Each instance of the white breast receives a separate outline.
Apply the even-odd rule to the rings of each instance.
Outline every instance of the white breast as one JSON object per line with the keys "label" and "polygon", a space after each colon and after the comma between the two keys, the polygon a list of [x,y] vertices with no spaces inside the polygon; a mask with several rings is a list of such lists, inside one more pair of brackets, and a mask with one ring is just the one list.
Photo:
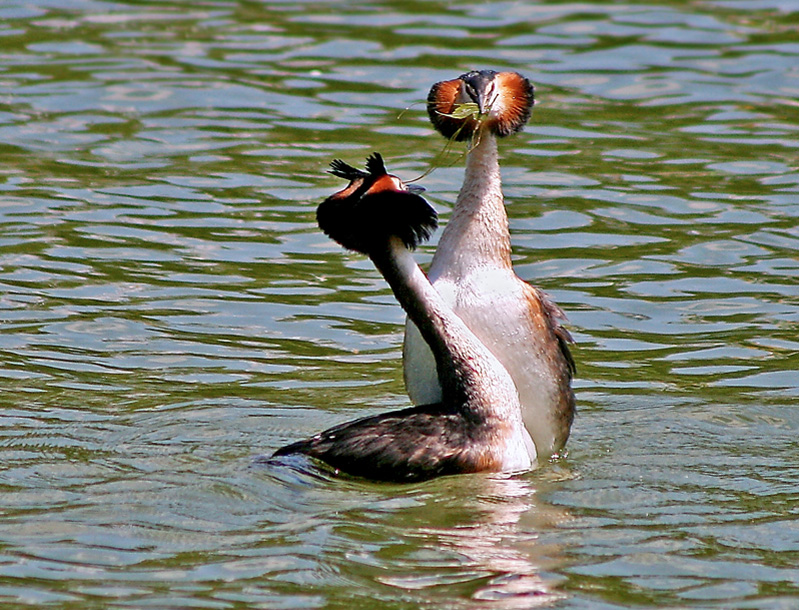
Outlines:
{"label": "white breast", "polygon": [[[484,267],[475,269],[455,283],[447,278],[431,278],[436,289],[455,312],[506,368],[513,379],[519,393],[524,424],[532,438],[539,455],[552,455],[557,432],[557,422],[553,420],[552,413],[557,411],[559,392],[551,358],[552,345],[544,345],[554,339],[541,329],[541,320],[531,315],[529,300],[534,291],[509,270]],[[413,324],[408,321],[404,349],[404,372],[407,391],[414,404],[425,404],[437,402],[442,398],[432,354]]]}

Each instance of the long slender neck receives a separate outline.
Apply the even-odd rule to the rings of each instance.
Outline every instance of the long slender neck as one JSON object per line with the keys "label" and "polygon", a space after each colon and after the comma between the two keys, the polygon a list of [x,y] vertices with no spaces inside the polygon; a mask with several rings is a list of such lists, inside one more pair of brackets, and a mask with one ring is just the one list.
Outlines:
{"label": "long slender neck", "polygon": [[463,409],[466,413],[479,419],[485,419],[495,416],[511,420],[521,416],[516,389],[508,373],[488,349],[482,344],[443,300],[400,240],[392,236],[384,249],[370,253],[371,259],[389,284],[402,307],[418,328],[434,354],[444,402]]}
{"label": "long slender neck", "polygon": [[461,278],[469,270],[484,265],[511,267],[510,235],[502,191],[496,137],[487,131],[480,136],[480,141],[468,154],[463,185],[460,191],[451,217],[440,239],[430,270],[431,276],[438,277],[448,275]]}

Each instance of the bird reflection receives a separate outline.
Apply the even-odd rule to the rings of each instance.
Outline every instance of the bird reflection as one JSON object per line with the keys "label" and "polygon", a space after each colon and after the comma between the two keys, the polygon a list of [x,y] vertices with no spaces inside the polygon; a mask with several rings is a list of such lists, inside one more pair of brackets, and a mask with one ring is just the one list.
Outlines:
{"label": "bird reflection", "polygon": [[474,608],[476,602],[490,602],[491,608],[512,609],[546,607],[565,597],[551,577],[541,576],[563,564],[561,543],[541,543],[540,534],[572,519],[568,511],[542,501],[536,492],[552,484],[541,481],[538,490],[533,482],[521,477],[478,476],[457,478],[457,487],[449,478],[436,482],[434,491],[426,487],[415,490],[413,505],[394,511],[393,516],[386,516],[384,525],[402,539],[389,543],[391,561],[382,561],[383,571],[375,578],[381,583],[407,591],[423,592],[427,601],[440,595],[447,608]]}

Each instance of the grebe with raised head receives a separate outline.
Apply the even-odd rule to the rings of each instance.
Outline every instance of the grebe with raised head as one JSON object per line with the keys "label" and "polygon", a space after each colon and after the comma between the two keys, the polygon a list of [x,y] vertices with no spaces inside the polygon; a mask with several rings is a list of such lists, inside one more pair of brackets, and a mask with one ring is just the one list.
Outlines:
{"label": "grebe with raised head", "polygon": [[524,471],[536,464],[535,447],[522,422],[518,392],[508,372],[446,304],[414,260],[410,250],[429,237],[437,225],[437,214],[424,198],[386,171],[382,157],[376,152],[367,160],[366,173],[336,159],[330,172],[351,181],[347,187],[326,199],[317,209],[317,221],[323,232],[347,249],[366,254],[387,281],[397,299],[432,351],[442,396],[437,402],[368,417],[339,425],[306,439],[276,450],[271,459],[299,453],[318,459],[345,473],[382,481],[417,481],[444,475],[485,471],[503,472]]}
{"label": "grebe with raised head", "polygon": [[[496,140],[520,131],[529,118],[534,101],[533,84],[516,72],[470,71],[455,79],[436,83],[430,90],[427,108],[432,125],[448,139],[470,142],[472,147],[467,156],[465,176],[450,219],[443,232],[428,272],[429,278],[444,300],[507,369],[517,386],[522,407],[524,424],[532,437],[540,458],[548,458],[563,448],[569,435],[576,407],[571,382],[575,367],[567,345],[573,340],[561,323],[565,315],[544,293],[520,279],[512,269],[510,235],[502,190]],[[407,324],[403,350],[406,387],[413,404],[436,402],[441,395],[441,387],[435,372],[433,356],[410,318]],[[476,106],[476,112],[458,112],[464,103]]]}

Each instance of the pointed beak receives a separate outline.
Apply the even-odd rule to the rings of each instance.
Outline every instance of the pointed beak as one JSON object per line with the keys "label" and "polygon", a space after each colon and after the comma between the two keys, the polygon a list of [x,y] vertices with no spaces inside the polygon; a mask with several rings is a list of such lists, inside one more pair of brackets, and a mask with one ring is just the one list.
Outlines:
{"label": "pointed beak", "polygon": [[407,191],[414,194],[418,194],[426,191],[426,190],[423,186],[413,184],[409,185],[406,184]]}
{"label": "pointed beak", "polygon": [[472,102],[476,104],[481,115],[485,115],[491,110],[494,94],[494,79],[497,73],[490,70],[470,72],[459,77],[463,84],[463,92]]}
{"label": "pointed beak", "polygon": [[480,115],[484,115],[489,109],[489,94],[490,88],[486,84],[475,79],[471,82],[465,84],[465,94],[473,103],[477,105]]}
{"label": "pointed beak", "polygon": [[480,115],[484,115],[489,109],[487,96],[487,92],[484,90],[480,90],[476,92],[476,96],[473,98],[475,103],[477,104]]}

